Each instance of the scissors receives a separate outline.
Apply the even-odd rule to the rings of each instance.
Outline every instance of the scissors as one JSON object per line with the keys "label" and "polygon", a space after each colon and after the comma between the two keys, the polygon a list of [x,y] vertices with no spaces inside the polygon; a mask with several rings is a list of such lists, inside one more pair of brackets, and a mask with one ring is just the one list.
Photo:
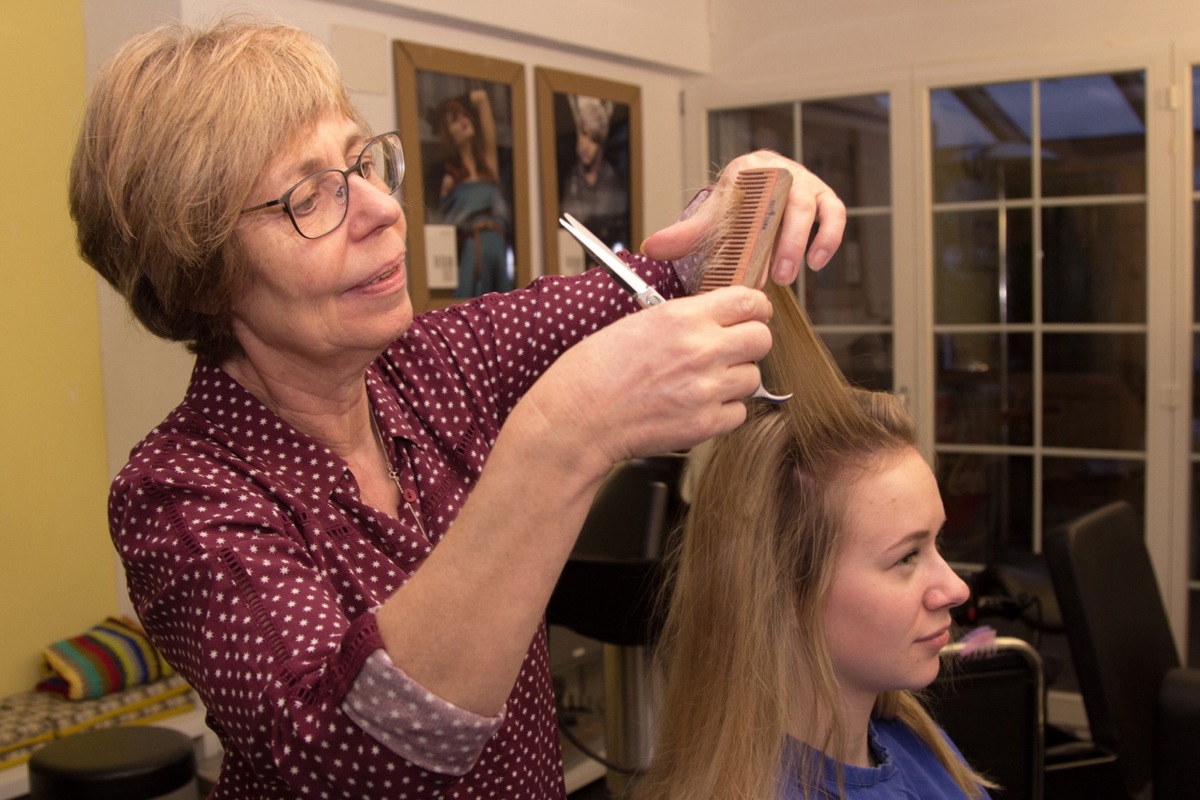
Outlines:
{"label": "scissors", "polygon": [[[664,298],[658,293],[654,287],[648,284],[593,233],[569,213],[564,213],[560,219],[560,224],[590,253],[595,256],[606,273],[632,297],[644,309],[664,302]],[[748,397],[760,399],[770,403],[779,404],[791,398],[793,394],[777,395],[768,392],[760,381],[759,387]]]}

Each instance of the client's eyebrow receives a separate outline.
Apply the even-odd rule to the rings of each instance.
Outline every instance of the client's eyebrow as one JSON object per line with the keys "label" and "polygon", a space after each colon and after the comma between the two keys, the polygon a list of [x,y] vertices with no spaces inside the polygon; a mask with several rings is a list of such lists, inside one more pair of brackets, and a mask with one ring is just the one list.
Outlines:
{"label": "client's eyebrow", "polygon": [[920,530],[908,534],[888,547],[886,552],[896,551],[908,548],[921,543],[936,536],[933,532],[926,530]]}

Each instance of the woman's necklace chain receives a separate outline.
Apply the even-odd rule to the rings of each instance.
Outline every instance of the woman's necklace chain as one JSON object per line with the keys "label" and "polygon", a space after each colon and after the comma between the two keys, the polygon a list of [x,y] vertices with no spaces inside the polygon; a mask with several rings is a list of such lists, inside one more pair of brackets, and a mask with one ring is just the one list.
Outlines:
{"label": "woman's necklace chain", "polygon": [[419,515],[413,507],[401,482],[399,473],[394,465],[380,428],[377,424],[373,410],[369,410],[371,425],[377,441],[381,449],[385,466],[389,476],[399,491],[401,501],[408,510],[422,536],[427,540],[429,540]]}

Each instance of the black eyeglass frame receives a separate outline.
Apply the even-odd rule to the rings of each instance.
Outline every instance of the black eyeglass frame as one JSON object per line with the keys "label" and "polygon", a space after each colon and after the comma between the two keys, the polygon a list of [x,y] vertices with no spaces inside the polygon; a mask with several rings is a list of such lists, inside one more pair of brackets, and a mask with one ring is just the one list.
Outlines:
{"label": "black eyeglass frame", "polygon": [[[276,206],[282,206],[297,233],[306,239],[315,240],[330,234],[339,228],[345,221],[349,207],[349,175],[355,173],[370,183],[370,179],[363,173],[363,158],[370,149],[385,138],[393,137],[395,142],[395,151],[398,155],[396,186],[389,194],[394,195],[400,190],[405,172],[405,159],[399,130],[393,130],[375,136],[366,142],[354,164],[344,170],[335,168],[325,169],[307,176],[299,181],[277,198],[242,210],[242,215]],[[326,232],[310,237],[302,231],[291,208],[290,199],[293,192],[306,183],[325,174],[337,174],[341,176],[346,192],[341,219]]]}

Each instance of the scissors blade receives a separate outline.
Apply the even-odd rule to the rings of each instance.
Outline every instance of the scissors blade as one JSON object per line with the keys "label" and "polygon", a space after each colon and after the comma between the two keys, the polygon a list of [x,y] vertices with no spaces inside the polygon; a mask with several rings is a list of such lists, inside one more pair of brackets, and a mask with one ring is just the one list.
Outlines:
{"label": "scissors blade", "polygon": [[589,252],[597,258],[603,269],[644,308],[663,302],[662,296],[639,276],[606,245],[579,221],[568,213],[564,213],[560,219],[560,224]]}

